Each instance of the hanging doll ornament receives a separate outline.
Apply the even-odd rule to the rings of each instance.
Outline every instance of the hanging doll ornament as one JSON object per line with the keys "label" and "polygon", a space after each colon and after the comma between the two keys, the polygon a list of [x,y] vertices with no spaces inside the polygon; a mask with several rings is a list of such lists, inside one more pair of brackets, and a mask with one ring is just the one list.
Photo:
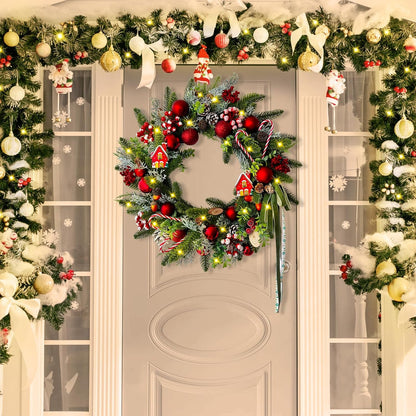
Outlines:
{"label": "hanging doll ornament", "polygon": [[[57,109],[52,120],[55,127],[61,128],[66,127],[69,122],[71,122],[70,111],[70,93],[72,92],[73,78],[73,72],[69,70],[69,58],[64,59],[58,64],[50,68],[49,80],[52,80],[57,93]],[[60,105],[60,97],[67,94],[67,111],[61,110]]]}
{"label": "hanging doll ornament", "polygon": [[[338,104],[340,95],[344,92],[346,87],[345,82],[345,77],[336,70],[331,70],[327,77],[327,88],[326,97],[328,105],[328,122],[330,125],[325,127],[325,131],[331,132],[334,134],[336,133],[335,116],[335,108]],[[332,108],[332,123],[330,123],[329,108]]]}
{"label": "hanging doll ornament", "polygon": [[209,56],[206,50],[206,46],[201,44],[201,48],[198,54],[198,64],[194,72],[194,78],[195,82],[203,84],[209,84],[213,76],[212,72],[208,65],[209,60]]}

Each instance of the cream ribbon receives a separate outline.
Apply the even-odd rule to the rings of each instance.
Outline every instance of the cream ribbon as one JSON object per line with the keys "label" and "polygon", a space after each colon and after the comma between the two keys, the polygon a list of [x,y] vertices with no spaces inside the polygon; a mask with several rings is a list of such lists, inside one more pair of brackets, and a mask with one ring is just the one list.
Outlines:
{"label": "cream ribbon", "polygon": [[238,37],[241,31],[240,25],[235,12],[240,11],[246,10],[247,8],[243,1],[239,0],[208,0],[207,3],[210,9],[208,16],[204,19],[204,23],[203,32],[205,38],[211,37],[214,33],[219,14],[227,14],[230,25],[230,29],[229,33],[233,38]]}
{"label": "cream ribbon", "polygon": [[145,87],[150,89],[154,81],[156,75],[156,71],[155,62],[154,52],[163,52],[164,48],[162,39],[159,39],[158,41],[151,44],[146,44],[143,38],[137,35],[130,40],[129,45],[130,49],[137,54],[142,56],[142,75],[140,83],[137,88]]}
{"label": "cream ribbon", "polygon": [[413,283],[413,287],[406,293],[402,295],[402,300],[407,303],[401,308],[398,314],[398,325],[403,325],[408,323],[409,319],[416,316],[416,288]]}
{"label": "cream ribbon", "polygon": [[10,323],[14,338],[21,352],[26,368],[28,381],[29,385],[33,380],[36,374],[38,357],[38,348],[33,330],[31,326],[28,314],[35,318],[37,317],[40,309],[40,303],[39,299],[14,299],[13,297],[18,287],[18,280],[12,273],[4,272],[0,274],[0,306],[0,320],[4,318],[6,315],[10,314]]}
{"label": "cream ribbon", "polygon": [[298,27],[298,29],[294,30],[291,35],[291,39],[292,53],[294,52],[296,45],[302,36],[306,35],[310,44],[316,51],[320,57],[319,63],[310,69],[314,72],[320,72],[323,66],[324,52],[324,46],[326,39],[325,35],[322,33],[316,35],[311,33],[308,21],[305,12],[297,17],[295,23]]}

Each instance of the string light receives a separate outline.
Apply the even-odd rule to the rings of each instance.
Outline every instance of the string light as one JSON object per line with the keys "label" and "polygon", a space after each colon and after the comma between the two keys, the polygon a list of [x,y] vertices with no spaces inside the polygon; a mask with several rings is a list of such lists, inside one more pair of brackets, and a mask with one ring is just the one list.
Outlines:
{"label": "string light", "polygon": [[148,27],[149,26],[153,25],[153,20],[152,19],[148,19],[146,23],[147,23]]}
{"label": "string light", "polygon": [[281,183],[280,182],[280,179],[278,178],[277,178],[273,181],[277,184]]}
{"label": "string light", "polygon": [[270,210],[271,209],[271,205],[270,204],[266,204],[266,210]]}
{"label": "string light", "polygon": [[13,175],[9,175],[8,179],[9,177],[9,181],[14,181],[15,180],[15,176]]}
{"label": "string light", "polygon": [[399,154],[399,159],[403,160],[405,158],[404,154]]}
{"label": "string light", "polygon": [[391,110],[386,110],[386,114],[388,117],[392,117],[393,115],[393,111]]}
{"label": "string light", "polygon": [[247,28],[243,30],[243,34],[246,35],[250,34],[249,28],[248,30]]}
{"label": "string light", "polygon": [[232,144],[230,142],[228,139],[224,141],[224,145],[228,146]]}
{"label": "string light", "polygon": [[171,193],[170,196],[172,198],[176,198],[176,194],[175,193]]}
{"label": "string light", "polygon": [[283,147],[283,142],[279,141],[277,144],[278,147]]}
{"label": "string light", "polygon": [[217,103],[218,101],[218,97],[216,96],[214,96],[211,101],[214,103]]}
{"label": "string light", "polygon": [[132,149],[131,148],[127,148],[126,151],[126,153],[130,154],[131,152],[132,154]]}
{"label": "string light", "polygon": [[0,53],[3,53],[3,49],[4,48],[0,47]]}
{"label": "string light", "polygon": [[243,214],[248,214],[248,212],[247,208],[245,208],[242,210]]}
{"label": "string light", "polygon": [[317,26],[319,23],[319,21],[315,19],[312,21],[312,22],[314,26]]}
{"label": "string light", "polygon": [[244,110],[240,110],[239,113],[240,116],[245,116],[245,111]]}
{"label": "string light", "polygon": [[154,178],[150,178],[150,183],[152,184],[156,183],[156,179]]}
{"label": "string light", "polygon": [[252,152],[253,150],[251,146],[248,146],[247,149],[248,152]]}
{"label": "string light", "polygon": [[191,120],[187,120],[186,122],[187,126],[193,126],[193,121]]}
{"label": "string light", "polygon": [[132,204],[129,200],[126,204],[126,207],[130,208],[132,205]]}
{"label": "string light", "polygon": [[225,232],[227,231],[226,227],[222,226],[221,228],[220,226],[220,231],[224,233]]}
{"label": "string light", "polygon": [[205,215],[201,215],[200,218],[201,221],[206,221],[206,219],[207,219]]}
{"label": "string light", "polygon": [[282,57],[284,58],[281,58],[281,62],[284,64],[285,64],[289,61],[288,60],[286,57]]}
{"label": "string light", "polygon": [[183,250],[179,249],[177,251],[178,255],[183,255]]}
{"label": "string light", "polygon": [[161,132],[160,128],[158,127],[157,126],[154,130],[155,133],[157,134]]}
{"label": "string light", "polygon": [[3,91],[4,90],[4,86],[2,85],[0,85],[0,91]]}
{"label": "string light", "polygon": [[353,50],[354,53],[359,53],[360,51],[360,49],[358,47],[354,47]]}
{"label": "string light", "polygon": [[401,198],[402,200],[402,195],[400,194],[396,194],[396,199],[400,200]]}
{"label": "string light", "polygon": [[189,52],[189,50],[186,46],[184,49],[183,47],[182,53],[184,54],[188,54]]}
{"label": "string light", "polygon": [[391,32],[389,28],[385,28],[387,29],[383,29],[385,30],[383,31],[385,35],[390,35],[391,33]]}
{"label": "string light", "polygon": [[22,128],[20,132],[22,135],[26,135],[27,134],[27,130],[24,128]]}
{"label": "string light", "polygon": [[218,264],[220,261],[218,258],[214,258],[214,263]]}
{"label": "string light", "polygon": [[64,40],[64,33],[62,32],[57,32],[55,36],[58,41],[60,41]]}
{"label": "string light", "polygon": [[152,224],[153,227],[156,228],[158,227],[158,225],[157,221],[153,221]]}
{"label": "string light", "polygon": [[203,93],[202,92],[198,92],[198,97],[201,98],[203,97]]}
{"label": "string light", "polygon": [[132,55],[129,51],[125,53],[125,56],[128,60],[129,59],[133,56]]}
{"label": "string light", "polygon": [[410,72],[410,68],[409,67],[405,67],[404,70],[404,72],[409,73]]}

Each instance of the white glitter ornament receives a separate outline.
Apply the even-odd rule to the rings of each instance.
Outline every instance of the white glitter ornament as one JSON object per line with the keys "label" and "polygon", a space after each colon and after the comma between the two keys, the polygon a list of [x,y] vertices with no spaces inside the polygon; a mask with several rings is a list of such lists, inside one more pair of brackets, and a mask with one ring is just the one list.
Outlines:
{"label": "white glitter ornament", "polygon": [[50,56],[51,52],[51,47],[48,43],[44,42],[40,42],[36,47],[36,52],[39,57],[44,58]]}
{"label": "white glitter ornament", "polygon": [[188,31],[187,38],[186,36],[187,41],[190,45],[194,46],[198,45],[201,41],[201,34],[197,31],[193,29],[189,32]]}
{"label": "white glitter ornament", "polygon": [[17,102],[22,100],[25,96],[25,91],[21,86],[17,84],[10,89],[9,94],[12,99]]}
{"label": "white glitter ornament", "polygon": [[258,43],[264,43],[268,40],[269,36],[269,32],[263,27],[258,27],[253,33],[253,39]]}
{"label": "white glitter ornament", "polygon": [[97,49],[101,49],[105,47],[107,44],[107,38],[103,32],[101,31],[92,36],[91,41],[93,47]]}
{"label": "white glitter ornament", "polygon": [[378,170],[381,175],[385,176],[389,176],[393,171],[393,166],[387,161],[384,162],[379,165],[379,166]]}
{"label": "white glitter ornament", "polygon": [[34,208],[32,204],[28,202],[26,202],[20,207],[19,212],[19,214],[23,216],[28,217],[32,216],[34,212]]}
{"label": "white glitter ornament", "polygon": [[10,132],[10,135],[4,139],[3,140],[1,144],[1,148],[3,152],[4,153],[9,156],[14,156],[18,154],[20,152],[21,148],[21,143],[19,139],[14,136],[13,132]]}

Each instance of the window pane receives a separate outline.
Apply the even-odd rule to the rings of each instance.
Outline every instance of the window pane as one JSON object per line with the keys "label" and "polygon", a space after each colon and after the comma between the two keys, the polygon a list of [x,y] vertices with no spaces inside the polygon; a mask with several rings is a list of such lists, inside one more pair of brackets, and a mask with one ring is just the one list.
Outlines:
{"label": "window pane", "polygon": [[46,200],[67,201],[83,201],[90,200],[91,196],[91,137],[62,137],[56,136],[53,140],[54,153],[51,159],[46,160],[44,172],[44,185],[46,189]]}
{"label": "window pane", "polygon": [[77,301],[77,308],[72,309],[66,314],[64,323],[59,331],[56,331],[47,321],[45,324],[45,339],[50,340],[55,340],[59,339],[64,340],[90,340],[90,277],[81,277],[80,279],[82,283],[82,290],[78,292]]}
{"label": "window pane", "polygon": [[45,346],[45,378],[44,411],[89,411],[89,346]]}

